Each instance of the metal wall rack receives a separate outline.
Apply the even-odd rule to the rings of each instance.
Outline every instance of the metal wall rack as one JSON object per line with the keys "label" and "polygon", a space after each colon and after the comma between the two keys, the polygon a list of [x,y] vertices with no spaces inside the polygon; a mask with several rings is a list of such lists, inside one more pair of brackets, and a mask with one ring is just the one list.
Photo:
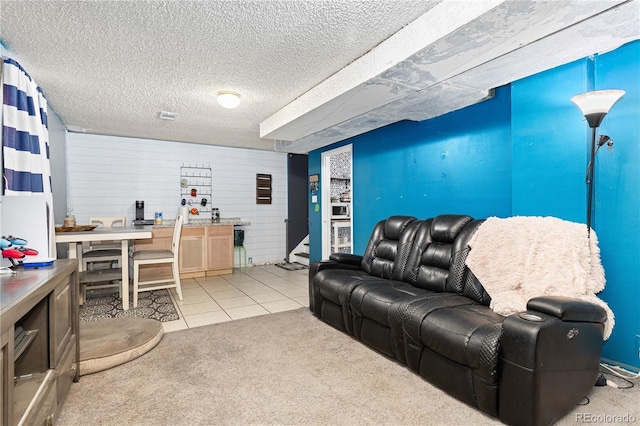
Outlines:
{"label": "metal wall rack", "polygon": [[[189,211],[189,219],[211,219],[212,209],[212,170],[210,165],[188,163],[190,164],[182,164],[180,171],[181,178],[180,183],[180,188],[181,200],[184,199],[186,203],[185,206]],[[197,213],[192,213],[193,208],[197,209]],[[205,199],[207,203],[203,204]],[[195,189],[195,196],[193,195]]]}

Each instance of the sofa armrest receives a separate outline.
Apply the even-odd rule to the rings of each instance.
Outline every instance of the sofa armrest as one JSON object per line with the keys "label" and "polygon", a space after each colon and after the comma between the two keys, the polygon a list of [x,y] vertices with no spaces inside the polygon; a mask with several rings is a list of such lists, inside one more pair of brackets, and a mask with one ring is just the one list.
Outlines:
{"label": "sofa armrest", "polygon": [[605,315],[601,312],[601,308],[588,302],[570,298],[546,296],[530,299],[527,311],[511,315],[504,320],[500,342],[499,377],[499,418],[507,424],[552,424],[572,409],[592,389],[598,375],[603,339]]}
{"label": "sofa armrest", "polygon": [[335,261],[339,263],[356,266],[360,267],[364,256],[347,253],[335,253],[330,255],[329,259]]}
{"label": "sofa armrest", "polygon": [[328,260],[315,261],[310,264],[309,269],[309,282],[311,282],[316,273],[322,270],[329,269],[340,269],[361,270],[362,256],[345,253],[335,253],[330,255],[330,259]]}
{"label": "sofa armrest", "polygon": [[545,314],[550,315],[565,321],[572,321],[589,322],[604,323],[607,318],[607,314],[601,307],[589,302],[574,298],[559,296],[543,296],[530,299],[527,304],[527,309],[533,311],[541,312]]}
{"label": "sofa armrest", "polygon": [[358,263],[352,262],[339,262],[335,260],[317,260],[319,261],[312,262],[309,266],[309,282],[313,281],[313,278],[317,273],[326,269],[351,269],[358,270],[362,269],[359,262]]}
{"label": "sofa armrest", "polygon": [[[317,273],[323,270],[330,269],[340,269],[361,270],[360,262],[356,263],[354,259],[347,261],[329,260],[313,261],[309,266],[309,284],[311,285],[313,279]],[[354,254],[349,256],[355,256]]]}
{"label": "sofa armrest", "polygon": [[309,286],[309,307],[312,312],[316,312],[314,304],[314,293],[313,280],[317,273],[323,270],[334,269],[361,270],[360,262],[356,263],[354,258],[350,257],[362,257],[360,256],[344,254],[344,260],[341,255],[338,259],[345,261],[331,260],[313,261],[309,266],[309,274],[308,278]]}

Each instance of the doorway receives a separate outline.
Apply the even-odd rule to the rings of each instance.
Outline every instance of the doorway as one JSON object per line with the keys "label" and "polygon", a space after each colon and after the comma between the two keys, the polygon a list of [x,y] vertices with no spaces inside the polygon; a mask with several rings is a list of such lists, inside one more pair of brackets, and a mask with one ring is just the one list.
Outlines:
{"label": "doorway", "polygon": [[308,178],[308,155],[304,154],[292,154],[288,154],[287,171],[288,214],[286,221],[286,249],[285,262],[289,263],[292,256],[300,256],[306,259],[306,263],[300,259],[299,263],[308,264],[308,248],[302,252],[295,251],[296,247],[299,247],[303,241],[308,241],[309,230],[308,211],[308,199],[309,193],[307,180]]}
{"label": "doorway", "polygon": [[347,145],[342,147],[322,153],[321,191],[322,201],[322,259],[328,259],[331,254],[336,252],[347,253],[353,253],[353,235],[352,230],[353,206],[352,201],[353,197],[352,190],[352,145]]}

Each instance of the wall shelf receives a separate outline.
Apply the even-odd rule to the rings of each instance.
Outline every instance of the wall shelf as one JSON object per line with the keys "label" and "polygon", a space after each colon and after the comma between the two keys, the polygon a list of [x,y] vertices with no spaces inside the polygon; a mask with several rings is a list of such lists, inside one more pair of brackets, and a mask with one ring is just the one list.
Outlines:
{"label": "wall shelf", "polygon": [[36,338],[38,334],[39,330],[35,329],[33,330],[28,330],[24,332],[21,336],[16,335],[15,343],[14,356],[14,362],[22,355],[29,346]]}
{"label": "wall shelf", "polygon": [[331,253],[353,253],[352,212],[352,162],[351,151],[345,151],[330,157],[329,172],[329,193],[330,197],[329,210],[329,214],[331,221],[330,249]]}
{"label": "wall shelf", "polygon": [[352,244],[351,221],[350,219],[346,219],[342,220],[331,220],[332,227],[331,238],[331,253],[352,253]]}
{"label": "wall shelf", "polygon": [[272,204],[272,174],[256,174],[256,204]]}

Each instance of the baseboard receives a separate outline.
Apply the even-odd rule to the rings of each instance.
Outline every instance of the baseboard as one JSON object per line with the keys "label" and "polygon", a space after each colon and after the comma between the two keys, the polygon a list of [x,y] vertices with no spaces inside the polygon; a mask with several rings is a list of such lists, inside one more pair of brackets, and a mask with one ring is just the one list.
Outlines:
{"label": "baseboard", "polygon": [[616,366],[630,371],[631,373],[636,374],[640,373],[640,368],[622,363],[604,358],[601,358],[601,362],[611,366]]}
{"label": "baseboard", "polygon": [[232,274],[233,272],[233,268],[228,268],[230,269],[211,270],[207,270],[206,272],[206,276],[215,276],[219,275]]}

